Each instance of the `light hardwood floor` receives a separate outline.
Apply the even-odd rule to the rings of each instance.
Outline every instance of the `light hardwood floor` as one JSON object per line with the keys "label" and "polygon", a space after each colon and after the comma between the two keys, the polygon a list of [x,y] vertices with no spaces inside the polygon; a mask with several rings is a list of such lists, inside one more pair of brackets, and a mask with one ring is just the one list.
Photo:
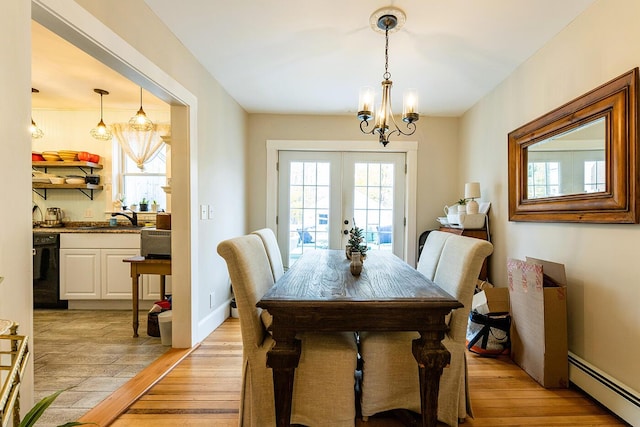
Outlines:
{"label": "light hardwood floor", "polygon": [[[237,426],[242,366],[242,346],[238,319],[229,319],[215,331],[197,348],[176,365],[171,371],[148,390],[110,425],[117,427],[214,426],[218,427]],[[626,425],[577,389],[545,390],[506,357],[494,359],[469,356],[470,386],[475,418],[468,418],[464,425],[469,427],[492,426],[619,426]],[[114,407],[103,407],[99,405],[83,417],[82,421],[95,421],[104,427],[113,419]],[[377,417],[366,422],[356,419],[356,427],[392,427],[405,425],[393,417]],[[119,391],[130,395],[114,395],[111,403],[123,402],[132,395],[131,388],[137,385],[133,380]],[[143,372],[140,376],[150,378],[158,374],[157,369],[153,372]],[[137,384],[144,384],[146,380],[138,378]]]}

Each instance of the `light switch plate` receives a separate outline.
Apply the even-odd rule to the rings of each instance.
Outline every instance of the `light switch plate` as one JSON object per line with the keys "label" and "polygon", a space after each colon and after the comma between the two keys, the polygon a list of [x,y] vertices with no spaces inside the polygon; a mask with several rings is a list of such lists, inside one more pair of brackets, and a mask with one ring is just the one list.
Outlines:
{"label": "light switch plate", "polygon": [[214,214],[214,210],[212,205],[209,205],[208,208],[208,218],[209,220],[213,219]]}
{"label": "light switch plate", "polygon": [[201,220],[205,220],[207,219],[208,211],[208,205],[203,204],[203,205],[200,206],[200,218]]}

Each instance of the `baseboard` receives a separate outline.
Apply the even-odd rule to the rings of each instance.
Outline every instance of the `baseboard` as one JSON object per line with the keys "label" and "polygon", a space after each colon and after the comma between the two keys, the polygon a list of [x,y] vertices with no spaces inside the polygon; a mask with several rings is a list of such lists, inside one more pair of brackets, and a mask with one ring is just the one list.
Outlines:
{"label": "baseboard", "polygon": [[576,355],[569,351],[569,375],[570,381],[579,387],[622,419],[634,426],[640,426],[640,393],[627,386],[616,379],[605,373]]}
{"label": "baseboard", "polygon": [[224,302],[207,316],[198,323],[198,332],[197,341],[201,342],[207,337],[225,321],[229,317],[230,309],[230,299]]}

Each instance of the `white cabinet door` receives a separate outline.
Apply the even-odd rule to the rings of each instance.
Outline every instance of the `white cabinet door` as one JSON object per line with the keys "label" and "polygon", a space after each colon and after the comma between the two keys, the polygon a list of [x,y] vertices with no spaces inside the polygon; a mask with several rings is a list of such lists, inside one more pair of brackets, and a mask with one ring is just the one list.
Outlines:
{"label": "white cabinet door", "polygon": [[138,249],[101,249],[101,259],[102,273],[101,271],[102,295],[103,299],[132,299],[132,280],[130,276],[130,264],[123,262],[123,259],[132,257],[139,254]]}
{"label": "white cabinet door", "polygon": [[[142,299],[156,301],[160,300],[160,275],[143,275],[143,282]],[[165,293],[169,295],[171,294],[171,285],[172,283],[171,276],[165,276]]]}
{"label": "white cabinet door", "polygon": [[101,262],[99,249],[60,249],[60,299],[100,299],[101,295],[100,280],[101,282]]}

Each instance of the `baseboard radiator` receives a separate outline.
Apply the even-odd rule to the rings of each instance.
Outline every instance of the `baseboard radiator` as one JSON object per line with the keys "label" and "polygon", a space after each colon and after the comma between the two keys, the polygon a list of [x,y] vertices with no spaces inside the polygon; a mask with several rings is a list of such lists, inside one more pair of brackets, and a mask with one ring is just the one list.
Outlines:
{"label": "baseboard radiator", "polygon": [[569,351],[569,375],[570,381],[583,390],[618,416],[633,426],[640,426],[640,394],[636,391],[618,381],[579,357]]}

